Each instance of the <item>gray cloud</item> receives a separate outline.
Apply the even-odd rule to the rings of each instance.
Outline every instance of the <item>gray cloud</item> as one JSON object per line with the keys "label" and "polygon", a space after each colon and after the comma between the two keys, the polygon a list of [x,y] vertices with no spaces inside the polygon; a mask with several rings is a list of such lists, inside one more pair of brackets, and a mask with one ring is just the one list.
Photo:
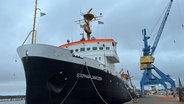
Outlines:
{"label": "gray cloud", "polygon": [[[57,0],[47,1],[39,0],[39,6],[40,10],[48,15],[41,17],[37,16],[37,43],[43,43],[58,46],[66,42],[67,39],[74,41],[80,39],[80,34],[82,30],[80,28],[74,21],[80,19],[81,19],[80,12],[86,13],[90,8],[94,8],[92,12],[96,14],[103,13],[102,21],[106,24],[102,25],[98,25],[97,23],[92,23],[92,27],[93,31],[92,35],[98,38],[114,38],[118,43],[118,51],[120,58],[121,63],[117,64],[117,71],[123,67],[124,69],[129,71],[134,78],[133,79],[137,87],[143,71],[139,71],[139,58],[142,54],[143,43],[141,29],[146,28],[149,35],[151,31],[169,0],[153,0],[124,0],[108,1],[104,0],[82,1],[63,0],[61,1]],[[1,72],[0,75],[0,94],[25,94],[25,80],[23,68],[21,61],[17,55],[16,48],[21,45],[25,38],[32,28],[33,17],[34,1],[26,1],[22,0],[12,1],[8,0],[4,1],[0,0],[0,28],[1,32],[0,47],[1,48],[0,55],[1,60],[0,67]],[[172,7],[168,20],[157,48],[155,54],[155,65],[167,74],[171,75],[174,79],[175,78],[181,77],[183,83],[184,79],[183,74],[184,52],[183,42],[184,36],[184,27],[182,27],[184,15],[182,11],[184,11],[182,4],[184,4],[183,0],[175,0]],[[157,30],[155,30],[151,36],[151,38],[155,36]],[[150,39],[152,44],[154,39],[151,39]],[[26,42],[29,43],[30,39]]]}

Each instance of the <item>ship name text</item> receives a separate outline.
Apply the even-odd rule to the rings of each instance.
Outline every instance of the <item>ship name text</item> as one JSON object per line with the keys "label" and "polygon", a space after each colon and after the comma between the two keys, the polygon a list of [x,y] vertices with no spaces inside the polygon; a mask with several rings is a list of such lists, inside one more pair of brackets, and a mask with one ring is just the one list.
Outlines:
{"label": "ship name text", "polygon": [[81,73],[77,73],[77,76],[75,77],[81,78],[92,79],[100,81],[102,80],[102,77],[99,76],[89,75]]}

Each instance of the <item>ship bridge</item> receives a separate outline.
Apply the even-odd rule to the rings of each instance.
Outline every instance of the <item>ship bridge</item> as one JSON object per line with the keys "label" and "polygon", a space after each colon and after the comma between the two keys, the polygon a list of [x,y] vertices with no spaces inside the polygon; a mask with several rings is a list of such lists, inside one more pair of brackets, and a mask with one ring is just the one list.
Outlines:
{"label": "ship bridge", "polygon": [[62,44],[64,45],[59,46],[59,48],[63,48],[71,50],[71,51],[74,55],[82,57],[87,57],[96,60],[100,63],[101,63],[100,65],[101,69],[111,73],[114,73],[115,69],[114,63],[119,63],[119,58],[116,51],[116,47],[117,43],[112,39],[91,39],[89,40],[82,40],[73,42],[69,42],[66,44]]}

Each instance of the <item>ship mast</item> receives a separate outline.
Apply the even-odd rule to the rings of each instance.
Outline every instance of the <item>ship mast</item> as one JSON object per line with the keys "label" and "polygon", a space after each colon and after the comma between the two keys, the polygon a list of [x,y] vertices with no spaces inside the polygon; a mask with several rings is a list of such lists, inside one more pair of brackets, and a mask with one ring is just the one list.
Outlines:
{"label": "ship mast", "polygon": [[82,26],[87,35],[87,39],[90,40],[91,38],[91,34],[92,32],[90,27],[90,23],[92,20],[95,21],[99,20],[99,17],[102,17],[100,13],[100,16],[95,16],[91,13],[90,12],[92,11],[92,7],[87,13],[83,15],[83,18],[85,19],[74,21],[76,22],[80,24],[80,23],[84,23]]}
{"label": "ship mast", "polygon": [[89,41],[91,36],[89,35],[91,34],[90,21],[95,17],[93,16],[95,15],[91,14],[90,13],[92,9],[92,7],[87,13],[83,15],[85,23],[83,26],[83,28],[87,35],[87,38]]}
{"label": "ship mast", "polygon": [[23,46],[24,44],[28,38],[31,34],[32,32],[32,39],[31,44],[35,44],[36,42],[36,31],[35,26],[36,28],[35,24],[36,25],[37,11],[38,10],[40,10],[40,16],[42,16],[47,15],[45,13],[41,12],[41,9],[39,8],[37,8],[37,4],[38,0],[35,0],[35,5],[34,14],[34,18],[32,30],[31,30],[22,44]]}
{"label": "ship mast", "polygon": [[32,43],[33,45],[36,41],[35,40],[35,33],[36,29],[35,31],[36,20],[37,8],[37,0],[35,0],[35,4],[34,17],[33,25],[32,34]]}

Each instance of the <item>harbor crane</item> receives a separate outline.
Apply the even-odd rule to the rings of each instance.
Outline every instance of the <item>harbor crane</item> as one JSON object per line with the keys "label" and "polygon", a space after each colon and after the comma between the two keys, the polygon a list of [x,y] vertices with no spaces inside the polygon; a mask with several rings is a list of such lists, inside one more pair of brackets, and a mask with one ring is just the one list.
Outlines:
{"label": "harbor crane", "polygon": [[[167,83],[170,83],[172,89],[174,93],[175,96],[176,92],[175,80],[174,82],[174,80],[170,78],[170,76],[165,74],[155,66],[153,65],[155,57],[154,59],[153,55],[155,51],[161,36],[165,25],[171,8],[173,1],[174,0],[170,0],[169,4],[165,13],[162,21],[158,31],[154,42],[152,46],[148,45],[148,40],[150,37],[146,35],[146,29],[144,29],[142,30],[144,45],[143,52],[143,56],[140,57],[140,70],[144,70],[142,78],[140,82],[141,92],[142,97],[144,94],[144,85],[153,85],[162,84],[166,90],[167,94],[168,92],[168,88]],[[159,77],[155,75],[154,76],[153,69],[159,76]]]}

